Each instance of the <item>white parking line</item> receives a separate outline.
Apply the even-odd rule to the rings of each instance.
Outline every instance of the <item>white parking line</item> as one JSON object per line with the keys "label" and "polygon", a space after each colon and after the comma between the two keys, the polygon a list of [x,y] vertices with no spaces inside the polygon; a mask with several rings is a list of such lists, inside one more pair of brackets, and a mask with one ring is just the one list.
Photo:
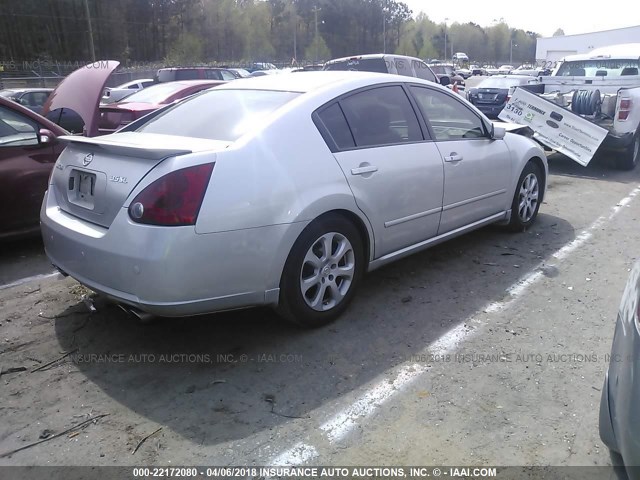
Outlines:
{"label": "white parking line", "polygon": [[47,274],[41,274],[23,278],[7,284],[0,285],[0,290],[2,290],[10,288],[34,281],[39,280],[50,278],[60,274],[59,272],[55,271]]}
{"label": "white parking line", "polygon": [[315,447],[299,442],[291,448],[283,452],[269,462],[269,466],[292,466],[299,465],[319,456],[319,455]]}
{"label": "white parking line", "polygon": [[[361,421],[375,413],[382,405],[396,394],[405,389],[430,369],[428,366],[414,363],[409,363],[385,373],[351,404],[334,415],[320,426],[330,443],[338,442],[350,434]],[[448,353],[456,349],[464,342],[480,331],[485,323],[474,315],[430,344],[424,352],[428,355],[440,355]],[[612,219],[640,193],[640,186],[638,186],[612,208],[609,217],[601,216],[569,243],[565,245],[553,254],[552,258],[561,261],[592,238],[593,232]],[[501,301],[491,303],[479,312],[491,313],[501,311],[509,307],[530,287],[544,276],[540,268],[547,264],[543,262],[506,290],[507,298]],[[299,443],[273,459],[271,465],[299,465],[319,456],[317,448],[305,443]]]}

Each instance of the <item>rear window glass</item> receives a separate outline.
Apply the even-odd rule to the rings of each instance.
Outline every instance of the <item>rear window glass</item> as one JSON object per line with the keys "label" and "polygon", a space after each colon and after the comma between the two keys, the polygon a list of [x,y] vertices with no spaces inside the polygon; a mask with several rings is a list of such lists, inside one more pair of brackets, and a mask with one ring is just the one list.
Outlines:
{"label": "rear window glass", "polygon": [[349,70],[383,73],[388,73],[388,69],[384,59],[382,58],[374,58],[372,59],[352,59],[326,64],[324,68],[326,70]]}
{"label": "rear window glass", "polygon": [[246,133],[256,128],[264,118],[298,96],[301,93],[263,90],[235,90],[226,89],[222,90],[212,90],[193,97],[169,109],[138,128],[140,132],[191,137],[227,141],[234,141]]}
{"label": "rear window glass", "polygon": [[146,88],[130,95],[126,97],[126,102],[153,103],[161,103],[166,99],[185,88],[185,85],[180,83],[161,83]]}

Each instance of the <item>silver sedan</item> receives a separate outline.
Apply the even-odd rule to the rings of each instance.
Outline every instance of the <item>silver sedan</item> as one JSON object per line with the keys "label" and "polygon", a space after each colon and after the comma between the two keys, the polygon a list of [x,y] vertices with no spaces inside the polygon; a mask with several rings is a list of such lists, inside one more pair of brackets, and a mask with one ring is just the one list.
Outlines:
{"label": "silver sedan", "polygon": [[545,192],[548,171],[545,154],[536,142],[493,124],[468,102],[444,87],[419,79],[383,74],[345,71],[266,76],[220,86],[144,117],[112,135],[97,138],[67,137],[68,145],[56,163],[40,214],[46,254],[62,272],[133,310],[164,316],[184,316],[259,305],[273,305],[284,318],[304,326],[318,326],[333,320],[347,308],[365,272],[483,226],[498,223],[520,232],[534,222]]}

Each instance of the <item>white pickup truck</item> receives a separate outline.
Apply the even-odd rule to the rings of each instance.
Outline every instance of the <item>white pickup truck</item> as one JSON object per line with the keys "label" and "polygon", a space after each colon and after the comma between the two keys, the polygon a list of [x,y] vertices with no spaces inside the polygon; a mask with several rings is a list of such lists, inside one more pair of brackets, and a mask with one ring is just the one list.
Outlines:
{"label": "white pickup truck", "polygon": [[611,46],[595,49],[586,54],[567,56],[556,67],[550,76],[540,77],[542,91],[536,95],[518,89],[500,115],[503,120],[530,126],[541,143],[566,154],[583,165],[587,164],[598,149],[612,150],[620,153],[615,157],[616,167],[627,170],[635,168],[640,158],[640,43]]}

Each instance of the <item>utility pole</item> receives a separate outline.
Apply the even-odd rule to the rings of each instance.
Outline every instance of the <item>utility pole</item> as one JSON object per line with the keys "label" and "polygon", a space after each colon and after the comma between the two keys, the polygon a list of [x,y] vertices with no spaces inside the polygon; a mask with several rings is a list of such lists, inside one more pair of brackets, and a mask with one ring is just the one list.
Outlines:
{"label": "utility pole", "polygon": [[383,8],[383,53],[386,53],[386,13],[384,10],[384,6]]}
{"label": "utility pole", "polygon": [[444,21],[444,59],[443,59],[446,63],[447,57],[447,24],[448,18],[445,18]]}
{"label": "utility pole", "polygon": [[318,46],[319,41],[318,34],[318,12],[322,10],[316,6],[315,6],[312,11],[314,12],[315,18],[315,40],[314,38],[315,46],[315,64],[319,63],[318,62],[318,52],[319,44]]}
{"label": "utility pole", "polygon": [[84,3],[87,21],[88,25],[89,39],[92,61],[94,62],[96,61],[94,45],[92,28],[89,9],[88,2],[88,0],[84,0]]}
{"label": "utility pole", "polygon": [[296,61],[297,63],[297,23],[298,25],[297,18],[297,13],[294,11],[292,15],[293,21],[293,57]]}

